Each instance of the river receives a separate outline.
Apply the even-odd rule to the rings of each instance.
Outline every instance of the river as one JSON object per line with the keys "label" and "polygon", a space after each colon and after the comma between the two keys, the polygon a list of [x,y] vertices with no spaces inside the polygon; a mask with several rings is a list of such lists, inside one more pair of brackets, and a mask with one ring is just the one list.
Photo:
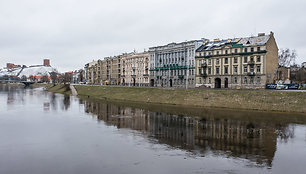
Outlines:
{"label": "river", "polygon": [[129,174],[144,173],[148,174],[231,173],[275,173],[279,174],[286,173],[304,174],[306,170],[306,116],[301,114],[270,113],[213,109],[184,108],[173,106],[152,105],[99,101],[89,100],[47,92],[40,88],[32,89],[13,88],[1,85],[0,93],[0,174],[96,174],[100,173]]}

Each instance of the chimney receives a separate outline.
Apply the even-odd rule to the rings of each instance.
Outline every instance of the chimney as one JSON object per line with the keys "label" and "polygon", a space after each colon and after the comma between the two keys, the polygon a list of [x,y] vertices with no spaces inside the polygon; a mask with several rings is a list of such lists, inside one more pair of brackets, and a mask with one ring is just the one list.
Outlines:
{"label": "chimney", "polygon": [[263,36],[265,36],[265,33],[258,33],[258,37]]}
{"label": "chimney", "polygon": [[43,65],[46,66],[50,66],[50,60],[48,59],[44,59],[43,61]]}

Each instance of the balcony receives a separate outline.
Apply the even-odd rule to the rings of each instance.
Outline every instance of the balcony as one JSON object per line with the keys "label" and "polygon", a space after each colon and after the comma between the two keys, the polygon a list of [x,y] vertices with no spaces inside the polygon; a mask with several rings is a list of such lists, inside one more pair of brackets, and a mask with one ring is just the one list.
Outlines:
{"label": "balcony", "polygon": [[207,63],[202,63],[200,66],[204,68],[205,67],[207,67]]}
{"label": "balcony", "polygon": [[255,76],[256,75],[255,72],[248,72],[247,75],[250,76]]}
{"label": "balcony", "polygon": [[200,76],[205,77],[207,77],[207,73],[200,73]]}
{"label": "balcony", "polygon": [[143,76],[149,76],[149,74],[143,74]]}
{"label": "balcony", "polygon": [[180,79],[184,79],[184,75],[178,75],[179,80]]}
{"label": "balcony", "polygon": [[255,63],[255,61],[249,61],[248,64],[250,65],[254,65]]}

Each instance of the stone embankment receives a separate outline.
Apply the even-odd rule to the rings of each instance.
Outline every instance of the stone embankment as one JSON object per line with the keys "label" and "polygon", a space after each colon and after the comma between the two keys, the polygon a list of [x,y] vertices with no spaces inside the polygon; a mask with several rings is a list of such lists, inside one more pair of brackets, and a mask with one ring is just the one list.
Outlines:
{"label": "stone embankment", "polygon": [[288,92],[269,90],[226,90],[204,89],[203,90],[197,89],[168,89],[146,88],[122,87],[96,86],[78,85],[74,86],[78,93],[78,96],[88,98],[110,100],[117,101],[160,104],[196,107],[217,108],[224,108],[246,110],[251,110],[268,111],[306,113],[306,93],[302,92]]}

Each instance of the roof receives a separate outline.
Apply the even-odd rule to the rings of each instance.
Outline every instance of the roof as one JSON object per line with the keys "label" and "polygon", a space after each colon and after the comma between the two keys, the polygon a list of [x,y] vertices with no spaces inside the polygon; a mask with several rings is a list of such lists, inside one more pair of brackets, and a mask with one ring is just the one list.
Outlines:
{"label": "roof", "polygon": [[198,52],[211,50],[216,47],[226,46],[227,45],[231,45],[233,49],[234,48],[240,48],[246,46],[254,46],[265,45],[268,41],[270,37],[270,35],[261,35],[259,36],[255,36],[242,38],[238,38],[223,40],[218,40],[210,41],[205,43],[200,47],[196,50]]}
{"label": "roof", "polygon": [[[24,75],[28,77],[32,75],[33,76],[42,76],[47,75],[47,76],[51,75],[48,73],[55,71],[53,72],[58,72],[55,68],[48,66],[38,66],[34,67],[30,67],[22,69],[23,68],[14,69],[13,71],[9,71],[4,69],[5,70],[0,71],[0,76],[9,75],[17,75],[19,76],[17,77],[22,77]],[[21,73],[18,75],[19,71]]]}
{"label": "roof", "polygon": [[228,44],[232,45],[236,43],[238,43],[236,42],[240,40],[235,38],[233,39],[222,40],[218,40],[210,41],[205,43],[196,50],[197,51],[212,50],[212,48],[217,47],[225,46],[226,45],[230,45]]}
{"label": "roof", "polygon": [[266,35],[264,36],[250,37],[242,38],[238,43],[238,44],[242,44],[244,46],[249,46],[264,45],[266,44],[270,37],[270,35]]}

